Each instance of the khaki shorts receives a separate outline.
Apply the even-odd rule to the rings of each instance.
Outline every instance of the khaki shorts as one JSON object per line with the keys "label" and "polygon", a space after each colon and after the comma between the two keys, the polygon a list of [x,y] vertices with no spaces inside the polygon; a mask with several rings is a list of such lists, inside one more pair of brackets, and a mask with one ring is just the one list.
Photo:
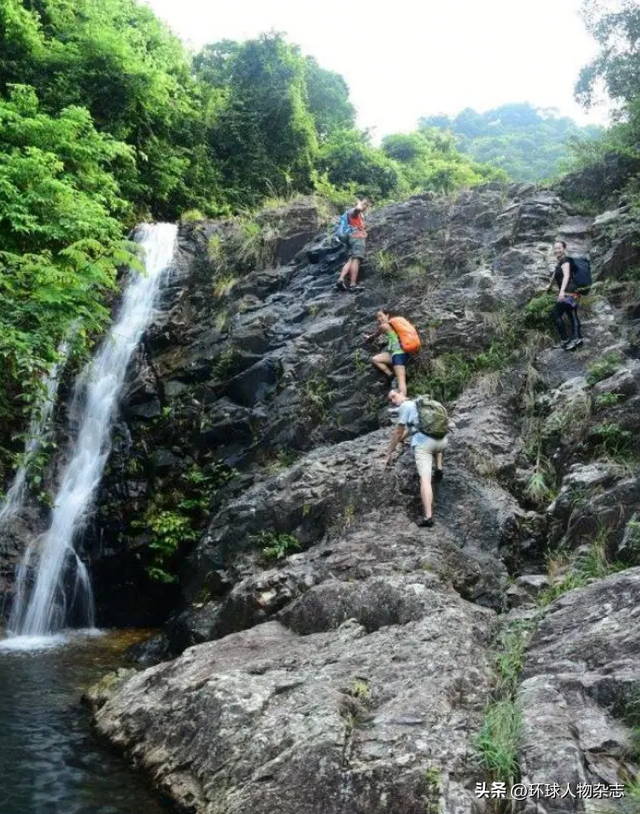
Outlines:
{"label": "khaki shorts", "polygon": [[429,437],[425,443],[417,445],[414,450],[416,465],[420,479],[424,478],[430,481],[433,465],[433,453],[441,452],[448,446],[448,440],[446,437],[439,440]]}

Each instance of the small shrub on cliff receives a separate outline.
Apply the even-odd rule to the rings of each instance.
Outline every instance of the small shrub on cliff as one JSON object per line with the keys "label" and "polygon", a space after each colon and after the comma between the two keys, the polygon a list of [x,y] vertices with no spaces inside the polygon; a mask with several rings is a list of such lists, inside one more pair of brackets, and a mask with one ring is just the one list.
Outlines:
{"label": "small shrub on cliff", "polygon": [[270,561],[274,561],[282,559],[300,549],[300,541],[293,535],[262,530],[259,534],[254,536],[253,539],[260,547],[265,560]]}
{"label": "small shrub on cliff", "polygon": [[146,570],[151,579],[166,583],[175,582],[176,555],[183,550],[185,544],[196,542],[207,520],[212,497],[235,476],[236,471],[220,461],[212,461],[202,468],[196,463],[188,471],[172,476],[165,481],[158,481],[155,486],[156,492],[142,517],[131,522],[132,529],[145,529],[149,535],[148,547],[151,554]]}
{"label": "small shrub on cliff", "polygon": [[148,546],[154,553],[152,564],[147,570],[148,575],[153,579],[167,583],[176,581],[177,577],[165,569],[166,562],[175,554],[184,542],[197,540],[197,534],[193,528],[191,518],[179,512],[167,510],[157,512],[154,507],[146,514],[145,519],[148,529],[152,536]]}
{"label": "small shrub on cliff", "polygon": [[470,379],[472,374],[471,365],[457,353],[443,353],[434,359],[430,360],[429,369],[421,372],[411,384],[411,390],[415,393],[428,393],[438,401],[445,402],[454,400],[461,392]]}
{"label": "small shrub on cliff", "polygon": [[205,216],[201,210],[197,209],[189,209],[181,214],[180,218],[180,222],[184,224],[187,223],[193,223],[205,220]]}
{"label": "small shrub on cliff", "polygon": [[491,777],[511,785],[515,782],[519,774],[518,753],[518,744],[522,728],[522,713],[520,708],[512,699],[494,702],[486,710],[482,728],[475,741],[476,748],[486,769],[488,769]]}
{"label": "small shrub on cliff", "polygon": [[348,693],[352,696],[366,702],[370,701],[371,697],[371,692],[369,684],[367,680],[355,678]]}
{"label": "small shrub on cliff", "polygon": [[537,467],[528,480],[525,489],[525,495],[536,505],[541,508],[547,505],[554,496],[554,492],[550,485],[550,479],[548,474]]}
{"label": "small shrub on cliff", "polygon": [[275,248],[278,235],[278,230],[272,227],[265,227],[256,221],[251,219],[241,220],[239,234],[235,239],[235,245],[230,248],[230,258],[240,263],[242,267],[248,270],[267,268],[273,264],[275,259]]}
{"label": "small shrub on cliff", "polygon": [[615,460],[629,457],[631,453],[633,441],[633,436],[632,432],[623,429],[614,422],[604,422],[593,427],[592,434],[598,441],[598,450],[605,455],[609,456]]}
{"label": "small shrub on cliff", "polygon": [[621,362],[620,357],[616,354],[607,354],[602,360],[593,364],[588,368],[587,383],[591,385],[608,378],[616,372],[620,366]]}
{"label": "small shrub on cliff", "polygon": [[596,397],[596,406],[600,408],[604,408],[611,407],[615,406],[620,400],[624,398],[624,394],[609,392],[601,394]]}
{"label": "small shrub on cliff", "polygon": [[320,173],[315,169],[312,174],[312,179],[315,192],[322,199],[324,199],[338,211],[343,211],[347,208],[353,205],[353,201],[359,197],[357,186],[353,181],[342,187],[338,187],[333,184],[329,180],[326,172]]}
{"label": "small shrub on cliff", "polygon": [[262,450],[261,460],[267,474],[272,475],[276,474],[294,465],[300,453],[296,450],[284,447],[279,447],[275,448],[271,447],[266,450]]}
{"label": "small shrub on cliff", "polygon": [[373,256],[373,261],[376,272],[384,278],[395,278],[399,271],[399,263],[398,258],[388,251],[380,250]]}
{"label": "small shrub on cliff", "polygon": [[[579,554],[569,572],[564,574],[563,578],[551,587],[540,594],[538,604],[544,607],[558,597],[571,590],[584,587],[591,581],[601,579],[620,570],[624,567],[621,563],[612,561],[609,556],[608,549],[611,530],[605,526],[601,526],[591,544]],[[548,573],[552,579],[551,568]]]}
{"label": "small shrub on cliff", "polygon": [[523,318],[525,326],[529,328],[541,331],[545,331],[550,327],[551,323],[550,313],[556,298],[553,294],[543,293],[532,298],[522,309]]}
{"label": "small shrub on cliff", "polygon": [[331,389],[325,377],[322,373],[318,373],[313,376],[306,378],[300,392],[302,399],[302,408],[304,413],[311,418],[317,421],[323,420],[327,409],[336,395],[336,391]]}
{"label": "small shrub on cliff", "polygon": [[216,379],[224,380],[233,376],[237,370],[238,360],[238,354],[232,345],[228,345],[220,354],[212,366],[211,372]]}
{"label": "small shrub on cliff", "polygon": [[238,281],[238,279],[234,274],[229,274],[216,278],[213,287],[213,294],[216,299],[221,299],[228,296]]}
{"label": "small shrub on cliff", "polygon": [[223,259],[222,239],[219,234],[212,234],[208,240],[207,245],[207,256],[213,265],[215,270],[218,271],[222,263]]}

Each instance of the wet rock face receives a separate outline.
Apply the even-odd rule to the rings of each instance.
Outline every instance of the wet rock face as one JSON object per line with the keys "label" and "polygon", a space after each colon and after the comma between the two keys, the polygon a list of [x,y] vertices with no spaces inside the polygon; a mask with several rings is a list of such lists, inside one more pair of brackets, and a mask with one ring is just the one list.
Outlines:
{"label": "wet rock face", "polygon": [[[177,267],[132,371],[95,523],[88,536],[103,616],[165,623],[163,631],[134,655],[146,671],[99,690],[94,702],[99,730],[121,747],[188,811],[318,814],[425,812],[488,814],[489,806],[472,794],[476,782],[489,779],[475,744],[486,704],[493,700],[496,637],[505,620],[530,619],[537,631],[529,645],[519,697],[525,722],[518,757],[524,782],[607,782],[637,768],[624,749],[628,739],[621,696],[636,679],[632,638],[621,620],[635,613],[635,570],[598,580],[616,565],[640,565],[637,405],[640,381],[634,323],[623,293],[605,298],[596,291],[582,306],[585,345],[573,354],[558,350],[545,320],[554,300],[542,304],[542,315],[525,310],[553,271],[552,242],[562,237],[574,253],[592,252],[596,276],[613,274],[608,254],[618,244],[591,219],[576,214],[554,191],[492,184],[446,200],[426,194],[372,213],[362,292],[350,295],[333,288],[345,255],[317,230],[318,215],[307,202],[288,218],[285,211],[265,215],[263,233],[270,236],[268,269],[221,268],[211,249],[228,226],[210,222],[182,229]],[[408,371],[409,393],[439,388],[454,420],[441,483],[435,485],[435,526],[429,530],[414,525],[422,509],[412,451],[398,451],[392,467],[383,466],[393,424],[384,399],[389,382],[368,363],[377,347],[362,343],[380,306],[404,315],[418,326],[425,346]],[[169,518],[188,518],[175,554],[162,562],[175,582],[151,582],[146,573]],[[546,605],[562,579],[582,587]]]}

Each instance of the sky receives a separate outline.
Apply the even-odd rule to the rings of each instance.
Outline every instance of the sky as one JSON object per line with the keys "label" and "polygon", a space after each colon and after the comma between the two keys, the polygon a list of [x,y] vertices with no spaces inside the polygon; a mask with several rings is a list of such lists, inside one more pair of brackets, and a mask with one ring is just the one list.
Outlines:
{"label": "sky", "polygon": [[358,112],[358,125],[370,129],[375,139],[392,132],[408,132],[416,128],[418,117],[440,113],[456,114],[467,106],[481,112],[508,102],[528,102],[540,108],[555,108],[582,124],[607,122],[606,108],[600,107],[588,114],[573,100],[573,88],[581,67],[597,53],[597,46],[587,33],[578,13],[582,0],[405,0],[401,2],[350,2],[346,0],[323,0],[314,3],[296,0],[144,0],[191,49],[223,39],[244,40],[272,30],[283,32],[308,55],[314,56],[322,67],[341,73],[350,87],[351,99]]}

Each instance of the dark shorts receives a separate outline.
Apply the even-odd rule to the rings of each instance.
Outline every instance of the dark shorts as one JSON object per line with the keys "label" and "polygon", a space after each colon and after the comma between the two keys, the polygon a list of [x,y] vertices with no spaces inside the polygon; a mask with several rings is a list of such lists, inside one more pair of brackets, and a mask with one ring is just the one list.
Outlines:
{"label": "dark shorts", "polygon": [[363,238],[349,238],[348,252],[349,258],[364,259],[365,253],[365,248],[366,240]]}
{"label": "dark shorts", "polygon": [[406,367],[411,358],[409,354],[404,352],[402,353],[397,353],[392,355],[391,358],[392,365],[396,366],[404,366]]}

